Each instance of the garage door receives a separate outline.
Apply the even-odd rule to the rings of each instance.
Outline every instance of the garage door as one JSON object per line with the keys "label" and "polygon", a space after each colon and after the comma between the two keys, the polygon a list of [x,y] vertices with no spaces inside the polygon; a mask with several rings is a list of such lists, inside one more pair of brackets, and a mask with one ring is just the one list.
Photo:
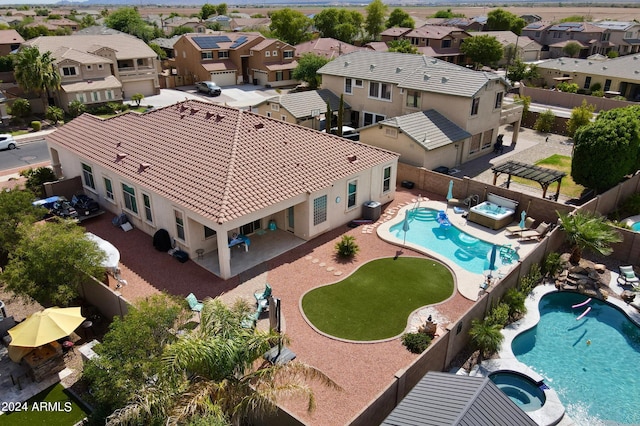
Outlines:
{"label": "garage door", "polygon": [[217,85],[222,87],[227,86],[236,85],[236,71],[225,71],[223,72],[211,72],[211,81],[215,82]]}
{"label": "garage door", "polygon": [[123,85],[124,97],[129,100],[133,94],[140,93],[146,96],[151,96],[156,94],[154,89],[153,80],[144,80],[140,81],[124,82]]}

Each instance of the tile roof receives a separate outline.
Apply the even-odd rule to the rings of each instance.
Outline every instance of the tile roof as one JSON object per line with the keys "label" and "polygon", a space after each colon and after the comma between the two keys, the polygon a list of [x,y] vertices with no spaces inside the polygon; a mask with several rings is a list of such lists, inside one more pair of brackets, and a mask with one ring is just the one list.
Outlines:
{"label": "tile roof", "polygon": [[594,32],[601,33],[605,31],[605,28],[599,27],[595,25],[585,22],[563,22],[561,23],[555,24],[548,29],[548,31],[553,31],[576,32]]}
{"label": "tile roof", "polygon": [[389,48],[387,44],[384,42],[370,42],[365,45],[370,49],[376,51],[386,52]]}
{"label": "tile roof", "polygon": [[114,29],[112,29],[103,25],[96,25],[79,30],[74,33],[76,35],[114,35],[112,34],[129,35]]}
{"label": "tile roof", "polygon": [[0,44],[9,44],[22,43],[25,41],[20,34],[16,30],[12,29],[6,30],[0,30]]}
{"label": "tile roof", "polygon": [[265,68],[270,71],[284,70],[289,69],[294,69],[297,67],[298,63],[297,61],[291,61],[293,62],[283,63],[278,63],[264,64]]}
{"label": "tile roof", "polygon": [[552,59],[538,64],[538,69],[549,69],[567,72],[579,72],[594,76],[606,76],[607,78],[614,77],[628,80],[636,84],[640,84],[640,54],[622,56],[617,58],[604,60],[598,60],[567,58]]}
{"label": "tile roof", "polygon": [[397,128],[406,134],[427,150],[433,150],[470,137],[472,135],[434,110],[432,109],[383,120],[381,123],[384,125]]}
{"label": "tile roof", "polygon": [[[293,93],[289,93],[281,96],[277,100],[283,108],[296,118],[303,118],[311,116],[311,111],[316,109],[322,112],[326,111],[326,103],[328,101],[333,111],[337,111],[339,107],[339,97],[327,89],[317,90]],[[352,107],[346,102],[344,102],[344,108],[349,109]]]}
{"label": "tile roof", "polygon": [[299,57],[306,53],[312,53],[331,59],[340,56],[340,55],[363,49],[362,47],[355,46],[333,38],[319,38],[317,39],[301,43],[295,46],[296,52],[296,56]]}
{"label": "tile roof", "polygon": [[56,63],[59,63],[65,60],[71,60],[83,64],[110,64],[112,61],[106,58],[96,55],[88,53],[78,50],[66,47],[61,47],[54,52],[53,51],[53,55],[56,59]]}
{"label": "tile roof", "polygon": [[485,31],[481,32],[471,32],[470,35],[475,36],[487,35],[495,37],[503,46],[507,46],[511,44],[515,45],[517,43],[519,47],[524,46],[535,41],[530,38],[526,36],[519,36],[511,31]]}
{"label": "tile roof", "polygon": [[99,79],[87,80],[71,83],[61,85],[62,90],[67,93],[111,89],[117,89],[122,88],[122,83],[114,76],[109,76]]}
{"label": "tile roof", "polygon": [[383,31],[380,35],[383,36],[399,36],[409,32],[412,31],[412,28],[398,27],[392,27]]}
{"label": "tile roof", "polygon": [[445,61],[430,57],[419,55],[391,52],[361,51],[345,55],[323,66],[317,73],[321,74],[357,78],[396,84],[401,88],[413,89],[427,92],[442,93],[457,96],[472,97],[490,80],[505,81],[496,74],[471,70]]}
{"label": "tile roof", "polygon": [[101,47],[109,48],[115,51],[116,58],[120,60],[129,59],[156,57],[157,55],[144,41],[132,36],[124,34],[107,34],[103,35],[78,35],[56,36],[42,36],[27,41],[22,45],[31,46],[36,46],[42,51],[49,51],[54,52],[61,47],[66,47],[90,53],[94,52]]}
{"label": "tile roof", "polygon": [[209,63],[202,64],[202,66],[205,70],[210,71],[234,70],[237,70],[237,67],[235,63],[234,63],[230,60],[224,60],[219,62]]}
{"label": "tile roof", "polygon": [[441,39],[444,37],[448,36],[453,32],[463,32],[465,31],[457,27],[449,26],[426,25],[415,29],[405,34],[406,37],[420,37],[432,39]]}
{"label": "tile roof", "polygon": [[383,163],[396,161],[398,154],[250,112],[193,100],[189,100],[142,114],[132,112],[104,120],[89,114],[84,114],[47,136],[47,140],[70,150],[87,162],[100,165],[129,183],[139,185],[199,215],[221,224],[302,194],[306,194],[329,187],[336,181]]}

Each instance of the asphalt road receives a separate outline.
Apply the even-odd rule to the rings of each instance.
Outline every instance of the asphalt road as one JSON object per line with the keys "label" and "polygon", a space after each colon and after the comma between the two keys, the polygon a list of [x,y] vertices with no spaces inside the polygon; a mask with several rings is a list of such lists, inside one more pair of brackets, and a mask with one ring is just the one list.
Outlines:
{"label": "asphalt road", "polygon": [[49,152],[47,148],[47,145],[44,139],[23,143],[18,142],[17,148],[13,150],[4,150],[0,151],[0,175],[3,175],[5,171],[17,168],[21,168],[40,163],[50,161]]}

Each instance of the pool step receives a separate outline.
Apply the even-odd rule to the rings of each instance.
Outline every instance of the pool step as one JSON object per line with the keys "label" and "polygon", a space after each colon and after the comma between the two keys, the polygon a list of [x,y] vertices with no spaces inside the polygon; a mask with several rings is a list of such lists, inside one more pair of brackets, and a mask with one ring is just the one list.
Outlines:
{"label": "pool step", "polygon": [[436,220],[437,214],[435,210],[423,208],[418,208],[410,211],[410,218],[425,221],[432,221]]}

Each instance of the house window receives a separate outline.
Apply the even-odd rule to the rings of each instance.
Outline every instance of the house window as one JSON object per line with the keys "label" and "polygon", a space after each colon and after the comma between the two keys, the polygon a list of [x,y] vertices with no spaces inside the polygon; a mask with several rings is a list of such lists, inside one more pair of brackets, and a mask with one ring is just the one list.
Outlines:
{"label": "house window", "polygon": [[254,55],[254,51],[252,49],[250,52],[250,56],[253,56]]}
{"label": "house window", "polygon": [[90,187],[90,188],[95,190],[95,185],[94,178],[91,166],[81,163],[82,164],[82,168],[84,183],[85,186]]}
{"label": "house window", "polygon": [[347,208],[352,208],[356,206],[357,192],[357,180],[353,180],[353,181],[348,182],[347,195]]}
{"label": "house window", "polygon": [[411,44],[415,46],[418,46],[419,44],[419,38],[415,37],[412,37],[411,40]]}
{"label": "house window", "polygon": [[227,51],[219,51],[218,54],[218,58],[221,59],[229,58],[229,52]]}
{"label": "house window", "polygon": [[387,83],[371,82],[369,84],[369,97],[381,99],[386,100],[391,100],[391,94],[390,87]]}
{"label": "house window", "polygon": [[385,130],[385,135],[386,137],[397,138],[398,133],[397,129],[393,128],[386,127]]}
{"label": "house window", "polygon": [[283,121],[287,121],[287,119],[286,115],[281,115],[281,120]]}
{"label": "house window", "polygon": [[112,100],[114,99],[113,92],[112,90],[106,90],[105,92],[105,96],[107,100]]}
{"label": "house window", "polygon": [[100,101],[100,97],[99,92],[91,92],[91,95],[92,101],[96,102]]}
{"label": "house window", "polygon": [[143,200],[145,215],[146,220],[151,223],[153,223],[153,217],[152,213],[150,197],[146,194],[143,193],[142,196],[143,196]]}
{"label": "house window", "polygon": [[114,196],[112,184],[111,180],[105,177],[104,179],[103,177],[104,182],[106,197],[108,199],[113,201],[114,200]]}
{"label": "house window", "polygon": [[270,57],[270,51],[265,51],[265,57]]}
{"label": "house window", "polygon": [[585,89],[589,89],[591,85],[591,76],[587,76],[585,79],[585,83],[583,87]]}
{"label": "house window", "polygon": [[611,79],[606,79],[605,82],[604,87],[604,91],[606,92],[610,90],[612,81]]}
{"label": "house window", "polygon": [[276,51],[275,49],[272,53],[273,58],[274,57],[277,57],[278,55],[277,49]]}
{"label": "house window", "polygon": [[63,76],[73,76],[77,75],[77,71],[75,67],[64,67],[63,66],[62,71]]}
{"label": "house window", "polygon": [[103,69],[103,65],[102,64],[98,64],[98,69],[101,70]]}
{"label": "house window", "polygon": [[213,52],[211,51],[205,51],[201,52],[201,59],[204,60],[209,59],[213,59]]}
{"label": "house window", "polygon": [[633,31],[629,31],[627,32],[626,32],[624,37],[625,39],[629,39],[633,38]]}
{"label": "house window", "polygon": [[446,40],[442,40],[442,48],[450,48],[451,46],[451,40],[449,39],[444,39]]}
{"label": "house window", "polygon": [[364,119],[363,126],[365,126],[376,123],[385,119],[385,116],[377,114],[366,112],[365,111],[363,115]]}
{"label": "house window", "polygon": [[138,59],[137,60],[136,62],[138,66],[143,66],[144,64],[144,59],[140,59],[142,58]]}
{"label": "house window", "polygon": [[389,191],[391,187],[391,166],[388,166],[383,169],[383,193],[385,193]]}
{"label": "house window", "polygon": [[289,50],[287,51],[283,51],[283,58],[286,59],[292,59],[294,56],[293,51]]}
{"label": "house window", "polygon": [[280,105],[278,104],[272,103],[271,105],[271,109],[275,111],[279,111],[279,109]]}
{"label": "house window", "polygon": [[240,233],[243,235],[249,235],[255,232],[260,229],[261,229],[261,221],[259,218],[258,220],[251,222],[240,227]]}
{"label": "house window", "polygon": [[350,94],[354,93],[353,92],[352,89],[352,79],[350,78],[346,78],[345,81],[345,93]]}
{"label": "house window", "polygon": [[314,226],[324,222],[327,220],[327,196],[325,195],[314,199],[313,206],[314,204],[313,218]]}
{"label": "house window", "polygon": [[541,33],[540,31],[536,31],[535,34],[534,38],[535,36],[535,38],[539,38],[541,34]]}
{"label": "house window", "polygon": [[503,99],[503,92],[500,92],[496,93],[496,96],[494,108],[501,108],[502,103]]}
{"label": "house window", "polygon": [[356,78],[354,86],[357,88],[363,88],[363,80],[357,79]]}
{"label": "house window", "polygon": [[211,238],[216,236],[216,231],[206,226],[204,226],[204,238],[207,239]]}
{"label": "house window", "polygon": [[478,113],[480,98],[474,98],[472,101],[471,115],[477,115]]}
{"label": "house window", "polygon": [[407,96],[406,105],[407,107],[416,108],[420,107],[420,92],[418,91],[413,91],[409,90],[408,92],[407,90]]}
{"label": "house window", "polygon": [[135,193],[135,189],[123,183],[122,182],[123,200],[124,198],[125,208],[134,213],[138,215],[137,203]]}
{"label": "house window", "polygon": [[283,81],[283,71],[276,71],[276,81]]}
{"label": "house window", "polygon": [[493,136],[493,129],[492,129],[485,131],[482,140],[482,144],[481,149],[483,150],[489,148],[491,148],[492,144]]}
{"label": "house window", "polygon": [[481,134],[480,133],[472,136],[470,145],[469,154],[472,154],[479,151],[480,149]]}
{"label": "house window", "polygon": [[603,33],[602,36],[602,41],[609,41],[610,39],[610,37],[611,33]]}
{"label": "house window", "polygon": [[180,212],[176,210],[174,210],[175,222],[176,226],[177,238],[183,241],[185,241],[185,232],[184,221],[182,212]]}
{"label": "house window", "polygon": [[267,117],[271,117],[271,113],[269,110],[266,114]]}
{"label": "house window", "polygon": [[86,102],[84,93],[77,93],[76,95],[76,99],[82,103],[84,103]]}

